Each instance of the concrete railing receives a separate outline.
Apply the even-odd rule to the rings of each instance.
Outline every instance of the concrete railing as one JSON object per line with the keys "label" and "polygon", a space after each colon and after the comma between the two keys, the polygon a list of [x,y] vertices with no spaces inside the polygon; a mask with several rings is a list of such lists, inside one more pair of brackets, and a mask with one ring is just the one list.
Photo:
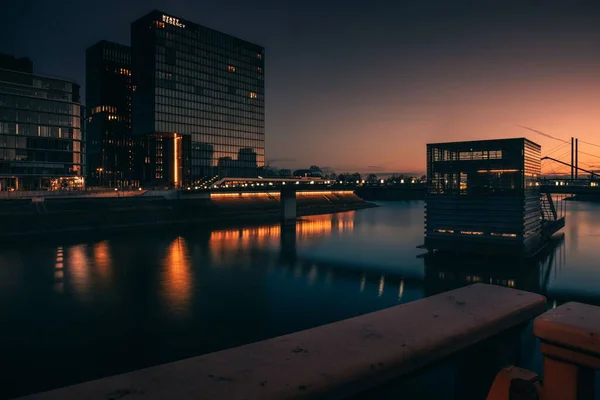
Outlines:
{"label": "concrete railing", "polygon": [[544,381],[542,394],[544,400],[573,400],[594,399],[594,372],[600,368],[600,307],[577,303],[567,303],[536,318],[534,325],[534,333],[541,341],[541,351],[544,356]]}
{"label": "concrete railing", "polygon": [[477,284],[391,308],[315,328],[239,347],[30,396],[29,400],[87,399],[134,398],[157,399],[258,399],[345,398],[403,376],[527,322],[545,310],[545,298],[536,294],[490,285]]}

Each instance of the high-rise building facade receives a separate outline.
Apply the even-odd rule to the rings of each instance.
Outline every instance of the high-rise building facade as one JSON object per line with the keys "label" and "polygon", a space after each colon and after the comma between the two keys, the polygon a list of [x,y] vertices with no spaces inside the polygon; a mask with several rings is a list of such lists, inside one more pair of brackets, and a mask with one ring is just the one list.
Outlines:
{"label": "high-rise building facade", "polygon": [[137,180],[134,169],[133,141],[131,136],[132,86],[131,56],[130,47],[107,41],[100,41],[86,50],[86,141],[88,185],[119,187],[137,185]]}
{"label": "high-rise building facade", "polygon": [[33,74],[33,63],[27,59],[20,59],[7,55],[0,55],[0,190],[78,188],[82,188],[84,184],[83,173],[84,162],[81,123],[80,86],[72,81],[41,76]]}
{"label": "high-rise building facade", "polygon": [[134,137],[145,137],[143,153],[138,156],[147,181],[154,181],[177,187],[202,183],[205,179],[215,176],[255,177],[259,167],[264,166],[264,48],[260,46],[155,10],[132,24],[132,76],[134,88],[132,124]]}

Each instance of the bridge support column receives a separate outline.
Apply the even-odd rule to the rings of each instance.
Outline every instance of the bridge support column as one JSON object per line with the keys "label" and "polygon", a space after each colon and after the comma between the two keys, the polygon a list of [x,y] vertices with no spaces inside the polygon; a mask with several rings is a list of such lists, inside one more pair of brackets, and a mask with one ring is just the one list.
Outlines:
{"label": "bridge support column", "polygon": [[295,224],[296,219],[297,215],[296,194],[295,188],[291,187],[282,187],[280,195],[281,215],[282,224]]}

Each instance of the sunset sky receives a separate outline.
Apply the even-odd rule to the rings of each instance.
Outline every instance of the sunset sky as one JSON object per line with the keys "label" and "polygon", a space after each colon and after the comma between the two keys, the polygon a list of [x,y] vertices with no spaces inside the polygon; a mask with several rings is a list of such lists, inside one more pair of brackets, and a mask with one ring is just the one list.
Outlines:
{"label": "sunset sky", "polygon": [[[155,8],[262,45],[266,47],[266,157],[274,166],[296,168],[314,164],[331,167],[338,172],[424,172],[426,142],[526,136],[542,145],[544,154],[561,143],[516,127],[523,124],[566,140],[573,136],[600,145],[600,7],[590,2],[554,2],[500,1],[346,1],[148,0],[144,1],[110,0],[4,0],[0,6],[0,51],[33,58],[37,73],[70,77],[85,86],[85,48],[102,39],[129,44],[130,23]],[[582,166],[600,165],[600,157],[581,155]],[[600,156],[600,148],[581,143],[580,150]],[[560,156],[567,148],[553,153]]]}

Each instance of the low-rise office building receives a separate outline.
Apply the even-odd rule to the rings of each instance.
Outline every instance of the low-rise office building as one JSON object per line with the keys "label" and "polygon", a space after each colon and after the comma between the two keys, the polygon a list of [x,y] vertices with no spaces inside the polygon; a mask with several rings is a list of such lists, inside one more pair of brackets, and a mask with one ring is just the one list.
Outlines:
{"label": "low-rise office building", "polygon": [[80,86],[73,81],[42,76],[33,73],[33,63],[27,59],[0,54],[0,190],[80,188],[84,186],[83,170],[85,165],[81,124]]}
{"label": "low-rise office building", "polygon": [[540,193],[541,147],[526,138],[427,144],[427,191],[425,217],[425,247],[430,250],[453,251],[475,253],[531,256],[542,247],[551,234],[564,225],[564,220],[557,217],[551,197]]}

